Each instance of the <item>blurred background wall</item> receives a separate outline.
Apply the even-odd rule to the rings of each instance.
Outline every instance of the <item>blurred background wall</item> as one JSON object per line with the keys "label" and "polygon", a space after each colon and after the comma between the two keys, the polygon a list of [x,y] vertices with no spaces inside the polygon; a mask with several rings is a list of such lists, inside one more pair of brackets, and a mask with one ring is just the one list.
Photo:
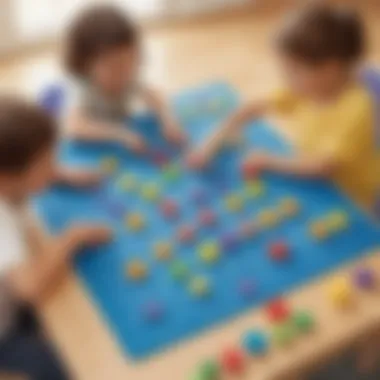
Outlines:
{"label": "blurred background wall", "polygon": [[188,17],[248,8],[253,11],[257,7],[264,6],[270,8],[285,7],[285,4],[293,3],[304,3],[310,1],[338,1],[344,3],[357,3],[371,2],[380,4],[380,0],[0,0],[0,54],[12,51],[19,51],[29,46],[53,41],[63,28],[72,15],[81,8],[96,3],[115,3],[125,8],[136,18],[148,23],[164,22],[168,20],[178,20]]}
{"label": "blurred background wall", "polygon": [[135,17],[148,21],[154,21],[171,18],[178,18],[201,13],[230,9],[254,3],[255,0],[110,0],[106,1],[90,0],[0,0],[0,53],[17,49],[24,46],[50,40],[60,32],[71,15],[79,9],[90,4],[102,2],[115,3],[129,10]]}
{"label": "blurred background wall", "polygon": [[124,7],[142,24],[144,31],[144,51],[146,60],[143,72],[149,82],[161,89],[165,93],[172,93],[185,86],[191,86],[211,78],[222,78],[236,85],[247,98],[265,92],[275,84],[277,72],[272,54],[270,40],[278,22],[284,14],[295,6],[309,2],[335,2],[358,5],[369,27],[370,47],[369,59],[377,64],[380,62],[380,0],[0,0],[0,91],[15,92],[34,96],[43,87],[66,77],[62,71],[60,34],[69,18],[82,7],[101,2],[116,3]]}

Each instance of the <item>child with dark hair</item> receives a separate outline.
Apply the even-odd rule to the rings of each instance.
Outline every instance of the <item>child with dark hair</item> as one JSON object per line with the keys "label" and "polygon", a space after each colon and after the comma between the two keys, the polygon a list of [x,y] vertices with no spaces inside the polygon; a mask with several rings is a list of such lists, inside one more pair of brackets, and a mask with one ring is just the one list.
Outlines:
{"label": "child with dark hair", "polygon": [[42,305],[58,283],[64,276],[75,253],[84,246],[101,244],[110,238],[110,231],[103,226],[80,225],[70,227],[60,235],[55,237],[46,237],[40,230],[28,209],[28,201],[35,194],[40,192],[56,180],[55,164],[57,129],[52,119],[41,110],[31,104],[12,98],[0,98],[0,373],[20,375],[31,380],[62,380],[70,378],[53,348],[39,326],[34,309]]}
{"label": "child with dark hair", "polygon": [[259,171],[273,171],[301,177],[329,177],[350,196],[361,205],[367,208],[373,207],[378,189],[380,189],[380,161],[375,141],[374,106],[370,94],[357,78],[356,70],[362,59],[365,51],[365,34],[361,19],[355,12],[349,9],[317,4],[298,10],[287,19],[279,30],[276,42],[278,57],[285,79],[284,88],[274,95],[245,107],[232,116],[223,126],[188,157],[189,165],[198,168],[204,166],[231,135],[239,131],[248,121],[262,117],[271,112],[284,116],[290,121],[290,131],[294,138],[297,153],[290,157],[282,157],[264,152],[251,152],[245,160],[246,166]]}
{"label": "child with dark hair", "polygon": [[75,100],[68,119],[69,133],[73,138],[90,141],[103,141],[116,142],[128,148],[138,152],[143,152],[146,148],[145,143],[140,135],[124,127],[126,117],[130,115],[133,104],[139,99],[146,103],[157,115],[161,121],[163,135],[170,141],[174,143],[183,143],[186,137],[162,100],[155,92],[143,85],[140,79],[140,70],[142,61],[139,30],[129,18],[119,9],[112,6],[103,5],[88,9],[82,13],[73,21],[68,30],[66,44],[65,67],[79,85],[79,97]]}

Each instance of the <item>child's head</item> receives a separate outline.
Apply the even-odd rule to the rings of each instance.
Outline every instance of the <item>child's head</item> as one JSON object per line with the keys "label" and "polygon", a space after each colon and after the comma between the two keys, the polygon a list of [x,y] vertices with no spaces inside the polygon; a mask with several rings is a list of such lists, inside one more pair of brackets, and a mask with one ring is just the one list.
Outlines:
{"label": "child's head", "polygon": [[90,81],[110,93],[117,93],[124,90],[126,85],[132,81],[137,74],[140,58],[138,31],[135,26],[121,10],[111,6],[104,5],[88,9],[79,15],[71,24],[67,35],[66,48],[66,68],[73,76]]}
{"label": "child's head", "polygon": [[23,199],[46,188],[52,181],[54,177],[56,132],[56,127],[50,116],[36,106],[27,102],[12,98],[0,98],[0,192],[5,192],[14,199]]}
{"label": "child's head", "polygon": [[279,32],[277,44],[285,75],[289,83],[295,91],[303,95],[312,95],[319,94],[333,90],[338,85],[348,78],[352,70],[361,59],[365,49],[364,28],[360,18],[354,11],[344,8],[322,5],[313,5],[296,12],[287,19]]}

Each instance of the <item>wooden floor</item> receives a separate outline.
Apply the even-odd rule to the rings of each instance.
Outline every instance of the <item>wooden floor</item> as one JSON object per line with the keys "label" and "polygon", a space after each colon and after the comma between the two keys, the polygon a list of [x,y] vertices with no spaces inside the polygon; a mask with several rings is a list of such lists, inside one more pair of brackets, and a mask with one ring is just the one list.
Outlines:
{"label": "wooden floor", "polygon": [[[148,79],[166,93],[171,93],[183,87],[217,79],[227,80],[236,86],[245,97],[254,97],[273,88],[277,83],[275,62],[271,50],[270,41],[278,21],[285,12],[284,5],[256,9],[254,8],[233,14],[210,17],[146,29],[146,59],[144,71]],[[57,78],[60,71],[60,47],[58,43],[44,49],[12,58],[0,60],[0,90],[32,94],[36,92],[45,84]],[[368,25],[371,44],[369,60],[380,62],[380,1],[377,7],[375,1],[372,6],[366,5],[361,6]]]}

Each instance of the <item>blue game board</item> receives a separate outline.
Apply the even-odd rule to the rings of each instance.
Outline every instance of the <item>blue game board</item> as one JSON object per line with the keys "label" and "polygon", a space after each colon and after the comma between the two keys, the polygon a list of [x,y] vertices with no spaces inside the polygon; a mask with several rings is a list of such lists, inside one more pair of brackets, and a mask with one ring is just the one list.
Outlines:
{"label": "blue game board", "polygon": [[[362,213],[330,185],[315,181],[299,181],[266,174],[261,180],[266,189],[263,196],[245,202],[244,210],[236,213],[226,210],[224,199],[228,194],[241,194],[245,186],[238,169],[238,161],[250,145],[278,153],[288,154],[290,150],[263,121],[248,129],[243,143],[234,148],[226,149],[211,168],[200,174],[182,171],[177,180],[168,181],[163,178],[161,171],[150,159],[137,157],[114,146],[94,146],[64,142],[61,151],[61,161],[67,164],[83,164],[95,166],[106,156],[118,157],[120,168],[101,188],[91,192],[56,187],[37,200],[38,210],[53,233],[60,231],[74,221],[103,221],[115,229],[115,240],[107,246],[80,255],[74,265],[79,276],[123,350],[134,358],[143,358],[237,315],[248,309],[258,307],[270,299],[287,292],[349,261],[367,253],[380,245],[380,230]],[[233,89],[221,83],[186,92],[175,99],[174,106],[193,142],[203,138],[239,101]],[[272,206],[288,195],[298,199],[302,210],[298,216],[241,243],[237,249],[222,253],[220,260],[213,265],[207,265],[199,259],[197,248],[203,241],[218,241],[223,234],[237,229],[243,221],[252,220],[258,212]],[[212,291],[208,297],[196,298],[189,293],[186,281],[179,281],[170,276],[170,263],[156,261],[152,247],[156,241],[172,240],[175,245],[174,259],[184,261],[190,272],[190,277],[201,275],[209,279]],[[146,182],[159,184],[165,197],[176,200],[180,206],[180,218],[172,222],[166,221],[162,216],[157,205],[141,198],[138,193],[123,192],[117,185],[117,179],[124,172],[133,173],[141,184]],[[216,225],[201,229],[193,246],[175,243],[176,230],[182,224],[196,224],[199,209],[190,198],[195,187],[202,187],[210,197],[205,207],[213,209],[218,216]],[[332,238],[318,243],[310,237],[307,223],[335,209],[345,210],[351,219],[349,228]],[[143,116],[130,122],[147,137],[156,149],[167,152],[178,163],[181,152],[163,142],[157,132],[157,125],[152,117]],[[136,258],[145,260],[149,268],[149,275],[144,282],[133,282],[125,277],[125,263]],[[292,252],[289,260],[280,263],[269,259],[268,245],[278,239],[287,241]],[[124,214],[137,211],[146,217],[147,228],[134,234],[125,227]],[[163,317],[153,323],[143,316],[144,305],[151,302],[159,303],[165,310]],[[223,110],[216,116],[206,112],[194,113],[216,97],[223,100]],[[255,292],[249,297],[243,297],[239,289],[244,280],[255,284]]]}

